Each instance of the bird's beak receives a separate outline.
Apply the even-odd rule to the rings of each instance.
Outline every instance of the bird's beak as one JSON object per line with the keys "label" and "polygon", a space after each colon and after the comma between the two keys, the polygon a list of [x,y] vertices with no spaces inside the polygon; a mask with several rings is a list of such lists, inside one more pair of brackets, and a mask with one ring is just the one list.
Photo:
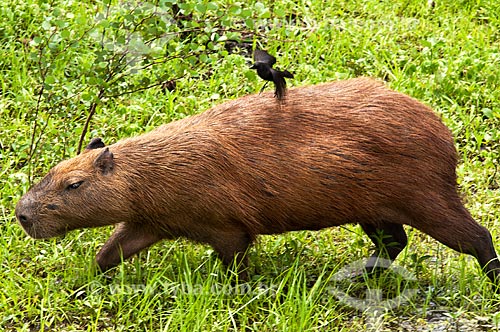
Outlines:
{"label": "bird's beak", "polygon": [[257,69],[256,65],[254,64],[250,66],[250,69]]}

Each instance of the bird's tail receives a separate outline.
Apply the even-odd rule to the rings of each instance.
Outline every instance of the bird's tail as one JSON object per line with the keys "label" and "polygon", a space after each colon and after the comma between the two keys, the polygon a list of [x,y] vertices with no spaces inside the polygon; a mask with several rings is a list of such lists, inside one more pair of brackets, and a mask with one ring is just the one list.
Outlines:
{"label": "bird's tail", "polygon": [[286,70],[282,71],[274,70],[272,71],[273,77],[273,81],[275,85],[275,96],[278,100],[282,100],[284,97],[286,93],[286,84],[285,77],[288,78],[293,78],[293,74],[292,74]]}

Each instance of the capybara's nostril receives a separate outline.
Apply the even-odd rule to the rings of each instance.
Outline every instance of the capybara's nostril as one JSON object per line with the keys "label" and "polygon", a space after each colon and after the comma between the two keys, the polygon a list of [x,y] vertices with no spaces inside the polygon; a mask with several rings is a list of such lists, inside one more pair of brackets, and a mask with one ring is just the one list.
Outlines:
{"label": "capybara's nostril", "polygon": [[30,218],[23,214],[21,214],[17,217],[19,221],[24,227],[28,227],[32,226],[32,222],[31,222]]}

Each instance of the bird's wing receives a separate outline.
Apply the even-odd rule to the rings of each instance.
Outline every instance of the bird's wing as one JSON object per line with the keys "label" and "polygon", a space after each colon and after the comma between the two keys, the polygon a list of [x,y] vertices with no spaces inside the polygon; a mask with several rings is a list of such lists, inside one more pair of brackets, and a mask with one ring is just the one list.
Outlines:
{"label": "bird's wing", "polygon": [[254,60],[256,63],[259,62],[265,63],[271,66],[275,64],[276,62],[276,58],[265,51],[263,50],[258,50],[258,49],[254,51]]}
{"label": "bird's wing", "polygon": [[294,78],[294,75],[293,74],[286,70],[284,70],[283,72],[282,70],[283,76],[283,77],[290,78]]}

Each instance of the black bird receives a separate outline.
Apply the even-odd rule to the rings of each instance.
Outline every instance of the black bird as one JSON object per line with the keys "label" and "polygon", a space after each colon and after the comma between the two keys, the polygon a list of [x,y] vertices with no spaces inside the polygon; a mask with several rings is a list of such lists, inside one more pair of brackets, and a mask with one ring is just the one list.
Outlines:
{"label": "black bird", "polygon": [[[265,80],[274,82],[275,86],[275,96],[278,100],[282,100],[284,98],[286,91],[286,83],[285,78],[292,78],[295,76],[286,70],[282,71],[271,68],[276,62],[276,58],[263,50],[255,50],[253,55],[254,57],[254,64],[249,68],[256,69],[258,76]],[[262,87],[261,92],[262,92],[268,82]]]}

